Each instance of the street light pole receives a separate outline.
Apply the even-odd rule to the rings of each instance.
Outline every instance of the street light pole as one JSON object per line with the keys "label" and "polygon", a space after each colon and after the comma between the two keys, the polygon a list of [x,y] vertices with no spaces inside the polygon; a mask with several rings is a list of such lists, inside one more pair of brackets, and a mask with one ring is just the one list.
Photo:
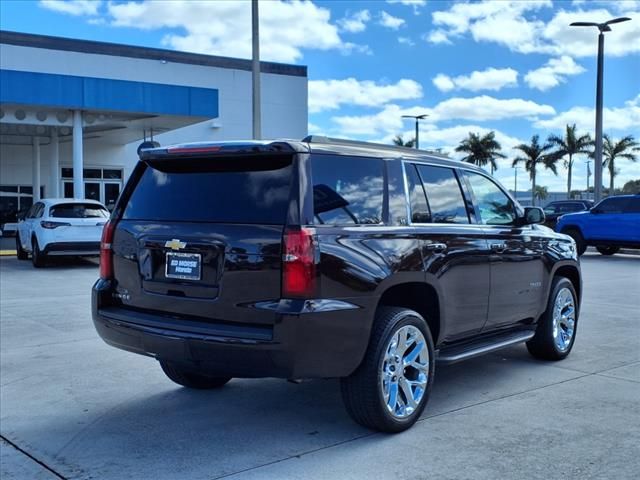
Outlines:
{"label": "street light pole", "polygon": [[261,139],[261,94],[260,77],[261,71],[260,67],[259,38],[259,23],[258,0],[252,0],[252,110],[253,140]]}
{"label": "street light pole", "polygon": [[591,161],[589,160],[585,163],[587,163],[587,193],[587,198],[589,194],[589,182],[591,174],[590,165]]}
{"label": "street light pole", "polygon": [[415,148],[419,150],[419,121],[424,119],[429,115],[425,114],[420,114],[422,115],[402,115],[402,118],[411,118],[415,119]]}
{"label": "street light pole", "polygon": [[603,128],[602,116],[603,114],[603,67],[604,45],[604,33],[612,30],[608,25],[627,21],[632,19],[625,17],[619,17],[603,23],[587,22],[573,22],[569,26],[595,26],[599,29],[598,44],[597,72],[596,107],[595,133],[596,137],[595,143],[594,166],[594,201],[597,202],[601,200],[602,196],[602,175],[603,171],[602,160]]}
{"label": "street light pole", "polygon": [[519,166],[515,166],[514,169],[514,195],[516,198],[517,201],[517,172],[520,167]]}

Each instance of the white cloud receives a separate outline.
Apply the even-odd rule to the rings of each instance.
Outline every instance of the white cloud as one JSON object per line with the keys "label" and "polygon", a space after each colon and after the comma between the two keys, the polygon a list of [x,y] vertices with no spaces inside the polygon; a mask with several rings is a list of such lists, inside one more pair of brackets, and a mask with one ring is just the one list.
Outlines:
{"label": "white cloud", "polygon": [[370,21],[371,17],[369,10],[361,10],[345,17],[337,22],[341,29],[341,30],[352,33],[358,33],[364,31],[366,28],[366,24]]}
{"label": "white cloud", "polygon": [[532,101],[517,98],[511,99],[498,99],[484,95],[470,98],[452,98],[439,103],[434,107],[430,108],[417,106],[409,108],[403,108],[394,104],[389,104],[377,113],[366,115],[340,116],[333,117],[332,121],[339,127],[339,134],[364,135],[375,136],[395,134],[402,130],[403,122],[402,115],[412,115],[425,114],[429,115],[421,124],[422,129],[436,129],[434,123],[452,120],[483,121],[493,121],[516,118],[536,119],[540,116],[555,115],[555,109],[549,105],[539,104]]}
{"label": "white cloud", "polygon": [[408,6],[425,6],[426,4],[426,0],[385,0],[390,4],[400,4]]}
{"label": "white cloud", "polygon": [[432,31],[427,34],[423,37],[427,42],[435,44],[451,44],[453,43],[448,37],[445,31],[441,29],[436,30]]}
{"label": "white cloud", "polygon": [[318,125],[314,124],[315,123],[308,122],[308,134],[312,135],[317,134],[319,134],[323,132],[323,128]]}
{"label": "white cloud", "polygon": [[395,17],[389,14],[385,11],[381,11],[380,15],[379,24],[384,27],[396,30],[405,24],[405,20],[401,18]]}
{"label": "white cloud", "polygon": [[586,71],[582,66],[578,64],[569,56],[563,56],[559,58],[550,59],[543,67],[530,71],[525,75],[524,79],[528,86],[543,91],[545,91],[567,81],[566,76],[579,74]]}
{"label": "white cloud", "polygon": [[332,120],[338,127],[338,135],[342,136],[347,135],[354,135],[373,136],[383,134],[388,134],[400,131],[403,126],[403,121],[401,117],[405,112],[401,107],[393,104],[385,106],[380,112],[372,115],[340,116],[333,117]]}
{"label": "white cloud", "polygon": [[[428,36],[428,40],[443,44],[445,38],[450,41],[454,38],[470,32],[476,41],[492,41],[504,44],[519,49],[528,49],[530,44],[533,40],[533,28],[529,21],[524,18],[524,14],[529,11],[535,11],[546,6],[551,6],[550,0],[543,0],[539,1],[514,1],[492,2],[456,3],[449,10],[436,11],[432,13],[433,24],[440,28]],[[537,25],[542,22],[533,22]]]}
{"label": "white cloud", "polygon": [[556,113],[552,105],[538,104],[532,101],[518,98],[506,99],[498,99],[490,96],[482,95],[470,98],[462,98],[456,97],[441,102],[430,111],[430,117],[435,121],[458,119],[477,121],[497,120],[515,118],[534,118],[540,115],[552,115]]}
{"label": "white cloud", "polygon": [[450,77],[444,74],[439,74],[431,81],[437,89],[443,92],[447,92],[453,90],[456,86]]}
{"label": "white cloud", "polygon": [[[570,27],[569,24],[576,21],[584,21],[603,22],[615,17],[616,15],[607,9],[602,8],[595,10],[578,10],[571,12],[560,10],[545,27],[541,34],[548,45],[547,49],[550,53],[558,55],[568,55],[574,57],[594,57],[597,53],[597,29],[593,27]],[[605,47],[607,57],[614,56],[622,56],[640,52],[640,24],[638,20],[640,16],[640,7],[635,10],[627,12],[634,20],[611,26],[612,32],[606,33]],[[613,6],[616,2],[612,2],[609,6]]]}
{"label": "white cloud", "polygon": [[426,0],[386,0],[388,4],[399,4],[412,7],[414,15],[420,15],[420,9],[426,5]]}
{"label": "white cloud", "polygon": [[494,68],[488,68],[482,71],[473,71],[469,76],[461,75],[453,78],[441,73],[436,76],[432,81],[435,86],[441,91],[446,92],[455,89],[464,89],[472,91],[487,90],[498,91],[505,87],[512,87],[518,85],[517,77],[519,72],[511,68],[498,69]]}
{"label": "white cloud", "polygon": [[[163,44],[174,49],[210,54],[246,58],[251,57],[251,8],[249,2],[231,1],[208,1],[204,2],[164,0],[139,2],[130,1],[123,3],[109,2],[108,7],[110,25],[121,27],[129,27],[144,30],[172,29],[173,33],[167,34],[163,39]],[[368,52],[368,47],[342,42],[336,25],[330,22],[330,9],[320,7],[311,2],[285,2],[280,0],[261,3],[260,16],[261,56],[265,60],[293,62],[302,58],[302,49],[337,50],[344,53],[355,52]]]}
{"label": "white cloud", "polygon": [[44,8],[61,13],[77,16],[88,15],[97,15],[100,8],[103,2],[100,0],[40,0],[39,5]]}
{"label": "white cloud", "polygon": [[[623,107],[603,108],[603,128],[604,132],[617,131],[623,134],[632,134],[640,139],[640,94],[633,99],[626,102]],[[552,118],[533,122],[536,128],[551,130],[564,130],[567,124],[576,124],[578,130],[588,132],[594,135],[595,119],[595,110],[590,107],[585,107],[577,106],[559,114]]]}
{"label": "white cloud", "polygon": [[394,84],[382,84],[367,80],[361,81],[354,78],[349,78],[338,80],[309,80],[309,111],[312,113],[339,108],[342,105],[379,106],[391,101],[417,99],[422,97],[422,87],[418,82],[408,79],[402,79]]}
{"label": "white cloud", "polygon": [[[552,7],[551,0],[529,1],[511,1],[489,2],[455,3],[449,9],[432,12],[433,23],[437,28],[426,35],[426,40],[435,44],[449,43],[465,35],[469,35],[477,42],[492,42],[506,47],[510,50],[521,53],[542,53],[557,56],[567,55],[573,57],[595,56],[597,49],[596,31],[592,28],[569,27],[570,23],[576,21],[604,21],[614,17],[621,12],[633,17],[640,16],[639,2],[628,2],[621,6],[621,2],[610,2],[606,3],[590,2],[580,5],[574,11],[557,10],[550,21],[544,23],[536,15],[540,9]],[[640,22],[633,21],[615,25],[612,32],[607,35],[606,47],[608,56],[621,56],[640,52]],[[587,7],[600,7],[590,10]]]}
{"label": "white cloud", "polygon": [[411,46],[415,46],[415,42],[409,37],[404,37],[400,36],[402,37],[398,37],[398,42],[401,44]]}

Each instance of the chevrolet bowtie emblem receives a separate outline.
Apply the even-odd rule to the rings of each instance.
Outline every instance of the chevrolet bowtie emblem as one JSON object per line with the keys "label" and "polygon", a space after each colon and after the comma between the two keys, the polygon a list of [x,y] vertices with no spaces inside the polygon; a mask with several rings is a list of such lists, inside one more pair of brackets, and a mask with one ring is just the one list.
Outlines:
{"label": "chevrolet bowtie emblem", "polygon": [[177,250],[184,249],[186,246],[186,242],[181,242],[181,241],[177,239],[173,239],[170,241],[166,241],[165,243],[165,247],[173,250]]}

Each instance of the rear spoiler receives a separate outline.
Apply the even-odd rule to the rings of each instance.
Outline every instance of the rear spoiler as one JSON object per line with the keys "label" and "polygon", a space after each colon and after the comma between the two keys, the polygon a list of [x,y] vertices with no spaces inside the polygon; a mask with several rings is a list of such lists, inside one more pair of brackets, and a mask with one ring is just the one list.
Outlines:
{"label": "rear spoiler", "polygon": [[245,142],[221,142],[211,143],[205,142],[199,143],[181,144],[160,148],[144,149],[140,151],[139,155],[140,159],[145,162],[159,160],[173,160],[178,157],[183,158],[204,158],[214,156],[252,156],[281,154],[308,153],[309,148],[298,142],[276,141],[249,141]]}

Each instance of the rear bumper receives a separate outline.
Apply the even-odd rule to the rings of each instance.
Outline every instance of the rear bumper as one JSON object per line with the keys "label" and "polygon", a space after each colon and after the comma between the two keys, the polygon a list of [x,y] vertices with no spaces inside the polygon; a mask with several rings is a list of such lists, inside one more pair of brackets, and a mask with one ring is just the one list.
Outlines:
{"label": "rear bumper", "polygon": [[86,242],[58,242],[48,243],[43,249],[43,254],[53,256],[59,255],[80,256],[96,256],[100,254],[100,242],[90,241]]}
{"label": "rear bumper", "polygon": [[171,317],[114,306],[108,296],[112,295],[108,282],[99,280],[93,288],[93,321],[98,333],[105,342],[120,349],[180,364],[187,368],[196,369],[223,376],[239,377],[320,378],[349,376],[361,362],[367,347],[371,325],[367,315],[368,307],[342,301],[323,303],[321,308],[310,309],[307,301],[290,302],[287,313],[279,312],[274,304],[255,305],[248,308],[261,308],[269,322],[261,325],[219,321],[206,322]]}

